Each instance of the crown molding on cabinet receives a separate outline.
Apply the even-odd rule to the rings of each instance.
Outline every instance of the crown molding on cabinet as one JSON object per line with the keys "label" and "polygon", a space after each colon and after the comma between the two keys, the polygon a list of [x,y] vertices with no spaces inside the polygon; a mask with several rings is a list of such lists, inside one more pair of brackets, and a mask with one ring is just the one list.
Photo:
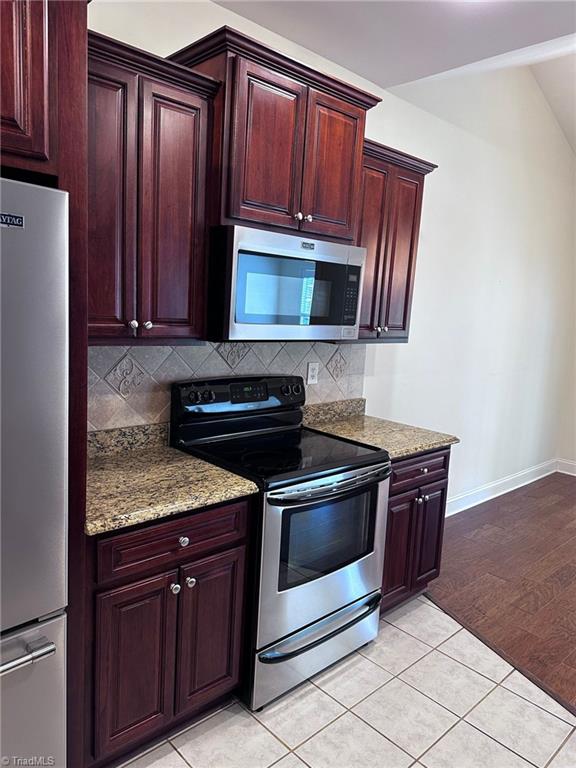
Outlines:
{"label": "crown molding on cabinet", "polygon": [[426,175],[436,169],[439,166],[401,151],[365,138],[364,143],[364,155],[373,158],[385,161],[412,171]]}

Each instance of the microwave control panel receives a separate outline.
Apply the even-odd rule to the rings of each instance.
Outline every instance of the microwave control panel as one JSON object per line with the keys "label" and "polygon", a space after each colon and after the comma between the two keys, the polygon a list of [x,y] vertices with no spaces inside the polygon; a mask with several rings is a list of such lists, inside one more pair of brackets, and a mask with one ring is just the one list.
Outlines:
{"label": "microwave control panel", "polygon": [[349,266],[347,272],[347,277],[344,297],[343,316],[343,325],[355,325],[357,318],[357,312],[359,300],[360,284],[361,268],[356,266]]}

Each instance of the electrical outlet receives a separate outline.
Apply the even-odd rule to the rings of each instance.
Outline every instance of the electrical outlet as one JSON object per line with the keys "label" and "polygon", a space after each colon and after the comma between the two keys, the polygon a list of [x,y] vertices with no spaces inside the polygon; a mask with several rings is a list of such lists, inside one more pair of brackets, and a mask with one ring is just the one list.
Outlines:
{"label": "electrical outlet", "polygon": [[309,362],[307,365],[307,377],[306,382],[308,385],[313,384],[317,384],[318,382],[319,367],[319,363],[315,362]]}

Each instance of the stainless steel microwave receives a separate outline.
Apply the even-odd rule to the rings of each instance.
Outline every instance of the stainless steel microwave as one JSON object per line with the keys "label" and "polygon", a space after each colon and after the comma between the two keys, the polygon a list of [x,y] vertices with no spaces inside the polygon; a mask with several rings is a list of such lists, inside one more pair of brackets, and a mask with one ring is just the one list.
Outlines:
{"label": "stainless steel microwave", "polygon": [[209,265],[208,335],[211,340],[346,340],[358,338],[362,278],[366,248],[311,239],[295,235],[279,234],[246,227],[224,226],[214,228],[211,238]]}

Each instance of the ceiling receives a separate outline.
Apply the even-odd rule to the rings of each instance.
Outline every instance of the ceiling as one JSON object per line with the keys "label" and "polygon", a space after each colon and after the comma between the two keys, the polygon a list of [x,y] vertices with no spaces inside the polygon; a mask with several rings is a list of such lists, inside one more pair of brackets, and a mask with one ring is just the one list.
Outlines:
{"label": "ceiling", "polygon": [[450,2],[444,0],[382,1],[347,0],[215,0],[217,4],[245,17],[323,56],[385,88],[405,83],[567,35],[576,32],[576,4],[570,1],[542,0],[461,0]]}

